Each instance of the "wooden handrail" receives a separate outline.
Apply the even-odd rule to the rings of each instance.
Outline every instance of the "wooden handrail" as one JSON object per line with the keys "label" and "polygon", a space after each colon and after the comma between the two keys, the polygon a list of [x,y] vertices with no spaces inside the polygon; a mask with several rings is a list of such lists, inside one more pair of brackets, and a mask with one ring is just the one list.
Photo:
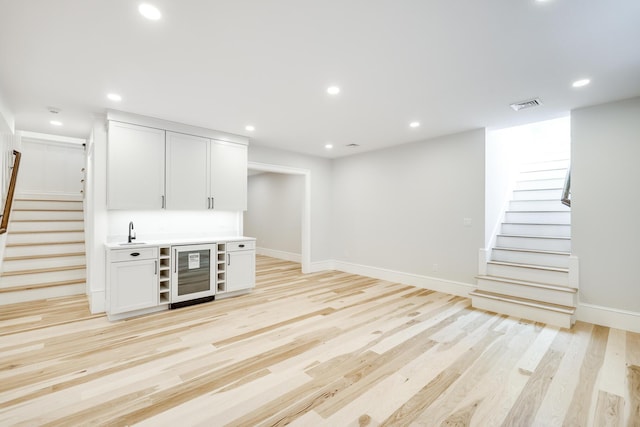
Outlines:
{"label": "wooden handrail", "polygon": [[15,191],[16,184],[20,162],[21,157],[21,153],[15,150],[12,151],[15,157],[9,185],[7,193],[7,197],[5,201],[4,209],[0,226],[0,234],[6,233],[8,227],[10,214]]}
{"label": "wooden handrail", "polygon": [[569,166],[565,179],[565,181],[561,198],[561,202],[565,205],[569,207],[571,207],[571,166]]}

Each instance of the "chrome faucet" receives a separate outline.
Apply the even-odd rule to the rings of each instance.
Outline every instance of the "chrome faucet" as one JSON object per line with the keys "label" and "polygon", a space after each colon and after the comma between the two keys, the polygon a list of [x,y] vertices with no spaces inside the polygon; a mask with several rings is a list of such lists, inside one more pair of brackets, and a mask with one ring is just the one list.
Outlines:
{"label": "chrome faucet", "polygon": [[131,220],[129,224],[128,237],[128,243],[131,243],[133,239],[134,241],[136,238],[136,234],[134,230],[134,226],[132,221]]}

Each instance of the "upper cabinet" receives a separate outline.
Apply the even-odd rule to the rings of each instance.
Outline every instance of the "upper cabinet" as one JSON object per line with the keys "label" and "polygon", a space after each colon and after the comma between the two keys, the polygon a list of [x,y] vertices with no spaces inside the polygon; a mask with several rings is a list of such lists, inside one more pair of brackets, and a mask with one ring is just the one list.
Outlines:
{"label": "upper cabinet", "polygon": [[166,208],[171,209],[200,210],[209,208],[208,160],[209,139],[200,137],[171,132],[167,132],[166,141],[166,185],[167,189]]}
{"label": "upper cabinet", "polygon": [[109,209],[160,209],[164,206],[165,182],[164,176],[165,162],[165,131],[159,129],[118,122],[110,120],[108,129],[107,166],[107,203]]}
{"label": "upper cabinet", "polygon": [[212,202],[212,208],[216,210],[237,211],[243,211],[247,209],[247,167],[248,159],[247,146],[220,141],[212,140],[210,147],[210,183]]}
{"label": "upper cabinet", "polygon": [[[109,117],[107,194],[108,192],[108,209],[152,209],[241,211],[247,209],[247,184],[248,140],[244,137],[125,113],[109,112]],[[132,117],[136,124],[124,123]]]}

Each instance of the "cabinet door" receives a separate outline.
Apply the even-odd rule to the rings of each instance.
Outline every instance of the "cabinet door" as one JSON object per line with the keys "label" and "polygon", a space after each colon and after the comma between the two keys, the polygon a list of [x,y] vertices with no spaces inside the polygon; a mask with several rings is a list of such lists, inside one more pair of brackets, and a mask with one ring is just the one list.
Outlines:
{"label": "cabinet door", "polygon": [[227,252],[227,261],[226,272],[227,276],[226,281],[226,291],[231,292],[244,289],[249,289],[255,287],[255,251],[247,251]]}
{"label": "cabinet door", "polygon": [[209,139],[205,138],[170,132],[167,132],[167,196],[166,209],[208,209],[208,201],[209,193],[208,189],[207,160]]}
{"label": "cabinet door", "polygon": [[127,312],[157,306],[159,298],[157,268],[157,260],[142,260],[140,261],[114,262],[110,264],[110,301],[109,312],[113,314]]}
{"label": "cabinet door", "polygon": [[236,211],[243,211],[247,209],[247,147],[243,145],[212,140],[211,145],[211,158],[210,162],[211,166],[211,195],[213,198],[213,208],[217,210]]}
{"label": "cabinet door", "polygon": [[111,121],[109,122],[107,156],[107,203],[109,209],[158,209],[162,208],[164,193],[165,131],[146,127]]}

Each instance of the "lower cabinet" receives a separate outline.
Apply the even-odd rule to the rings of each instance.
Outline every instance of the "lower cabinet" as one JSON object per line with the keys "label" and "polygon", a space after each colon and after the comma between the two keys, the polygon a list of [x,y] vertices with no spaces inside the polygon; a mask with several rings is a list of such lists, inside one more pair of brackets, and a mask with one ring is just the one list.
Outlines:
{"label": "lower cabinet", "polygon": [[149,248],[118,250],[112,250],[110,254],[108,292],[108,310],[109,314],[118,314],[157,306],[159,302],[158,257],[157,248]]}
{"label": "lower cabinet", "polygon": [[232,292],[240,290],[250,289],[255,286],[255,243],[250,241],[245,241],[241,242],[227,242],[226,283],[225,291]]}

